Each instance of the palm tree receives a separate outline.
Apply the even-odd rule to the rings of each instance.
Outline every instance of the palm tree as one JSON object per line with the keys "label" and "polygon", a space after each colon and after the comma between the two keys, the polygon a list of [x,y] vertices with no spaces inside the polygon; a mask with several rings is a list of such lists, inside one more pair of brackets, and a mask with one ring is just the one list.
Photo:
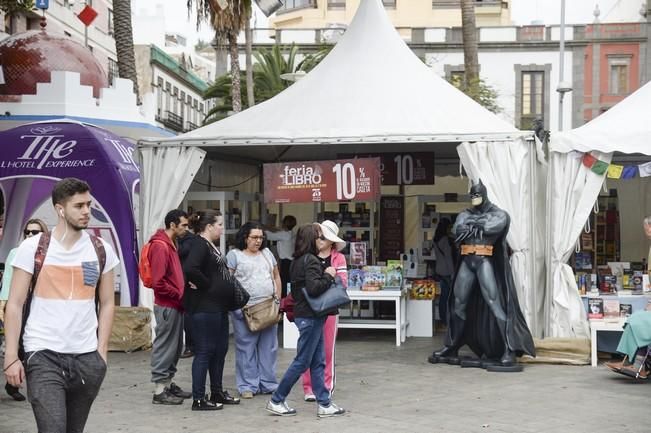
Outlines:
{"label": "palm tree", "polygon": [[135,56],[133,40],[132,20],[131,11],[131,0],[113,0],[114,33],[115,37],[118,68],[119,77],[129,79],[133,82],[133,88],[139,103],[140,101],[137,74],[135,62]]}
{"label": "palm tree", "polygon": [[475,0],[461,0],[462,24],[462,31],[464,51],[464,60],[465,78],[466,86],[471,86],[479,80],[478,51],[478,44],[474,6]]}
{"label": "palm tree", "polygon": [[231,65],[231,87],[232,107],[234,112],[239,112],[242,108],[241,85],[239,58],[237,39],[238,35],[243,29],[250,16],[252,7],[251,0],[186,0],[188,9],[190,11],[195,4],[197,9],[197,25],[204,21],[209,21],[216,32],[216,40],[225,40],[228,42]]}
{"label": "palm tree", "polygon": [[[262,48],[252,53],[257,63],[252,67],[253,79],[253,90],[255,102],[259,103],[271,98],[293,84],[280,78],[282,74],[300,71],[308,72],[316,66],[329,52],[332,47],[325,48],[313,54],[309,54],[298,64],[296,60],[299,54],[298,48],[292,44],[289,48],[284,50],[280,45],[274,45],[272,49]],[[232,96],[232,81],[229,74],[217,78],[204,94],[204,99],[216,98],[218,102],[206,116],[205,125],[224,118],[233,111]],[[240,89],[240,97],[244,96],[248,91],[246,84],[244,89]]]}

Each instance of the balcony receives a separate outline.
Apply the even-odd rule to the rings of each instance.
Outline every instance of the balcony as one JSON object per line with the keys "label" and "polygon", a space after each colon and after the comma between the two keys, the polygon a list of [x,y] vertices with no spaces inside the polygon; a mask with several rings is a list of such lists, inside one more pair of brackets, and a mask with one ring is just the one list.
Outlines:
{"label": "balcony", "polygon": [[199,126],[192,122],[188,121],[187,123],[186,121],[186,127],[184,132],[188,132],[198,128]]}
{"label": "balcony", "polygon": [[285,0],[282,6],[278,9],[277,13],[280,14],[300,9],[317,8],[317,0]]}
{"label": "balcony", "polygon": [[169,111],[165,111],[163,116],[160,120],[164,126],[172,130],[179,132],[183,132],[183,126],[184,122],[182,117],[174,113]]}

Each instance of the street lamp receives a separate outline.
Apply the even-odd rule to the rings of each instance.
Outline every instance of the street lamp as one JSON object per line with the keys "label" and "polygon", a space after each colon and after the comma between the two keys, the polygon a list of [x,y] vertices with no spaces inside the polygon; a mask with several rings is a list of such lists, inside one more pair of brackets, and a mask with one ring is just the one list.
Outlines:
{"label": "street lamp", "polygon": [[294,82],[298,81],[307,75],[308,74],[304,71],[300,70],[292,73],[285,73],[280,75],[280,78],[284,80]]}

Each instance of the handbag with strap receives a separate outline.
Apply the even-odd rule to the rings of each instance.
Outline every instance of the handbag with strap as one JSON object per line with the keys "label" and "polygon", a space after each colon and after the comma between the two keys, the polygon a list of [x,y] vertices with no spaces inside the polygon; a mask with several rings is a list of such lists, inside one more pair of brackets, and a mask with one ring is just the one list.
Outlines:
{"label": "handbag with strap", "polygon": [[261,302],[254,305],[242,308],[243,315],[248,328],[252,332],[257,332],[268,328],[278,323],[282,317],[280,310],[280,301],[274,296],[266,299]]}
{"label": "handbag with strap", "polygon": [[274,268],[272,264],[265,255],[265,250],[261,251],[262,256],[270,267],[270,274],[274,287],[274,291],[272,297],[266,299],[261,302],[251,306],[242,308],[242,312],[247,326],[251,332],[257,332],[270,327],[278,323],[282,318],[280,310],[280,303],[275,294],[275,281],[273,271]]}
{"label": "handbag with strap", "polygon": [[351,301],[344,286],[340,277],[336,276],[334,281],[330,287],[324,293],[317,297],[313,297],[309,295],[305,287],[302,288],[303,295],[313,312],[318,315],[325,313],[330,310],[350,304]]}

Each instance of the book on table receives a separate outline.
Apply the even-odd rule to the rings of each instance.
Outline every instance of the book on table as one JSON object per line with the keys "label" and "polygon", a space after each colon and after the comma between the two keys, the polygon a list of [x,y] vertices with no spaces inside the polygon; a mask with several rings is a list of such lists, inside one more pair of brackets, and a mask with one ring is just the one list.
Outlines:
{"label": "book on table", "polygon": [[603,298],[589,298],[588,301],[588,319],[603,319],[604,317],[603,302]]}

